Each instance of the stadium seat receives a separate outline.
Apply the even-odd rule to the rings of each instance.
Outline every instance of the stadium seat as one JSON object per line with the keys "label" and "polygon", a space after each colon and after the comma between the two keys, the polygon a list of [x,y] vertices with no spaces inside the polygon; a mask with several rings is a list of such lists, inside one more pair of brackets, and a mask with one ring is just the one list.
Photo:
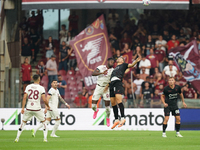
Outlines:
{"label": "stadium seat", "polygon": [[66,71],[64,70],[59,70],[58,73],[60,75],[63,77],[66,76]]}

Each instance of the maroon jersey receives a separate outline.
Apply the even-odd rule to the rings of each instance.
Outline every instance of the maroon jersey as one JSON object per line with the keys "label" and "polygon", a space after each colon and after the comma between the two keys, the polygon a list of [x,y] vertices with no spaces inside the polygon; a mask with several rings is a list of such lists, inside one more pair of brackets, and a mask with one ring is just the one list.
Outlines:
{"label": "maroon jersey", "polygon": [[125,43],[128,43],[129,47],[130,46],[132,42],[130,38],[125,38],[127,39],[122,38],[120,41],[121,47],[123,50]]}
{"label": "maroon jersey", "polygon": [[161,85],[165,86],[165,79],[164,81],[163,79],[159,81],[156,86],[155,89],[159,89],[159,85],[163,84]]}
{"label": "maroon jersey", "polygon": [[37,26],[38,21],[37,23],[37,17],[35,16],[33,17],[28,18],[28,23],[30,27],[30,28],[37,29],[38,25]]}
{"label": "maroon jersey", "polygon": [[21,67],[22,77],[22,81],[31,81],[31,77],[30,74],[32,71],[31,65],[29,63],[28,65],[22,64]]}
{"label": "maroon jersey", "polygon": [[157,62],[156,64],[157,60],[157,56],[155,54],[151,54],[145,57],[149,60],[150,60],[151,64],[151,68],[153,68],[157,67]]}
{"label": "maroon jersey", "polygon": [[194,89],[192,88],[188,88],[188,91],[184,91],[184,97],[186,98],[190,98],[191,99],[195,98],[195,93],[196,93]]}
{"label": "maroon jersey", "polygon": [[165,56],[166,58],[166,55],[164,51],[162,50],[156,50],[155,52],[155,56],[156,55],[159,62],[161,62],[162,61]]}

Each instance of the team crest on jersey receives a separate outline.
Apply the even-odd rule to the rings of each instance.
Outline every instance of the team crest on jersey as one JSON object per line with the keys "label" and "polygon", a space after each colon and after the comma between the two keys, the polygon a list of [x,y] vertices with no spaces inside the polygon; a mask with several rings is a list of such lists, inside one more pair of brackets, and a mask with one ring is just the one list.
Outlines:
{"label": "team crest on jersey", "polygon": [[90,26],[86,28],[85,31],[87,35],[89,35],[93,34],[94,30],[95,29],[91,26]]}
{"label": "team crest on jersey", "polygon": [[102,20],[100,22],[100,27],[103,31],[104,27],[104,24]]}
{"label": "team crest on jersey", "polygon": [[99,2],[105,2],[107,0],[96,0]]}
{"label": "team crest on jersey", "polygon": [[92,23],[93,27],[97,29],[99,28],[99,19],[96,20],[96,21]]}

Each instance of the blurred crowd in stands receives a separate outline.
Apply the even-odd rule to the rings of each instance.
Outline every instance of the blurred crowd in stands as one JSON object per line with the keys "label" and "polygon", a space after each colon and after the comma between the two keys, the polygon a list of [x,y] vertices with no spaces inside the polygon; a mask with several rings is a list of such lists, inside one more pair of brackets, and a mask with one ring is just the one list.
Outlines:
{"label": "blurred crowd in stands", "polygon": [[[182,76],[182,74],[175,65],[172,57],[168,56],[169,49],[179,46],[183,46],[193,40],[196,40],[200,51],[200,14],[198,9],[190,9],[189,11],[153,10],[144,10],[144,13],[140,15],[139,20],[130,19],[128,12],[124,15],[123,20],[119,20],[119,15],[115,10],[111,10],[107,17],[103,10],[96,14],[96,18],[103,14],[106,20],[110,45],[113,57],[116,59],[120,56],[126,53],[132,52],[132,59],[133,61],[141,55],[142,59],[131,71],[132,72],[125,75],[123,82],[125,90],[125,93],[123,101],[126,107],[131,108],[158,108],[162,107],[160,96],[162,94],[163,88],[167,85],[168,77],[173,76],[176,80],[176,84],[182,86],[182,90],[185,98],[196,99],[200,97],[200,93],[193,88]],[[48,39],[43,39],[43,17],[41,11],[38,9],[36,17],[34,11],[31,12],[32,16],[28,19],[24,17],[19,26],[21,30],[22,44],[21,58],[22,68],[22,77],[24,88],[31,82],[31,73],[32,71],[30,63],[34,63],[36,60],[38,52],[39,53],[43,54],[41,59],[37,63],[37,72],[41,78],[41,83],[45,88],[47,92],[50,87],[50,81],[53,79],[58,79],[58,88],[63,98],[73,107],[85,108],[86,107],[91,107],[93,90],[89,91],[85,88],[82,76],[78,68],[74,51],[69,43],[78,33],[79,16],[72,10],[69,19],[69,27],[67,30],[65,24],[62,25],[59,34],[59,39],[53,39],[50,35]],[[98,103],[98,107],[104,107],[104,101],[100,99]],[[61,103],[59,107],[64,107]]]}

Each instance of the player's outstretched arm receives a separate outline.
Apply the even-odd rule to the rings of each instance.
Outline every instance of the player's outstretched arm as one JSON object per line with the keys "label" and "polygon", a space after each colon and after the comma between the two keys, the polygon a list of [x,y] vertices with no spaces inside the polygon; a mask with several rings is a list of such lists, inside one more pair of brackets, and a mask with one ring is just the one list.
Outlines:
{"label": "player's outstretched arm", "polygon": [[165,95],[161,95],[161,100],[165,108],[166,107],[169,105],[166,103],[165,102]]}
{"label": "player's outstretched arm", "polygon": [[184,101],[184,97],[182,92],[180,95],[184,108],[185,107],[186,109],[187,106],[185,102]]}
{"label": "player's outstretched arm", "polygon": [[50,108],[48,104],[48,102],[45,97],[45,94],[43,94],[41,95],[43,102],[44,100],[45,106],[45,107],[48,111]]}
{"label": "player's outstretched arm", "polygon": [[141,59],[139,56],[136,60],[136,62],[135,60],[132,64],[128,64],[128,68],[130,68],[136,65]]}
{"label": "player's outstretched arm", "polygon": [[21,113],[24,114],[24,109],[26,102],[26,101],[28,94],[26,93],[24,93],[24,95],[22,103],[22,108]]}
{"label": "player's outstretched arm", "polygon": [[60,96],[59,95],[59,100],[64,104],[70,109],[70,104],[69,106],[67,102],[65,102],[65,100]]}
{"label": "player's outstretched arm", "polygon": [[92,76],[97,76],[103,74],[107,74],[107,70],[105,70],[105,71],[101,73],[99,69],[97,67],[92,74]]}

